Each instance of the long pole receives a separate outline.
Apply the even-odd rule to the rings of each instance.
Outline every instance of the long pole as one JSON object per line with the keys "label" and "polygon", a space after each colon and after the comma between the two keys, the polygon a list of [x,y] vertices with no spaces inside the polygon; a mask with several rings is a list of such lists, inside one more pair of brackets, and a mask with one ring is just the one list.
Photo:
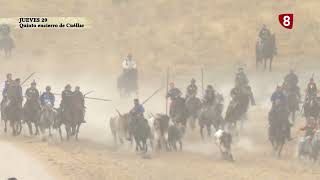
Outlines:
{"label": "long pole", "polygon": [[[166,94],[167,96],[168,90],[169,76],[169,68],[168,66],[166,73]],[[166,97],[165,106],[166,104],[165,109],[166,107],[165,111],[166,109],[166,115],[168,115],[168,98]]]}
{"label": "long pole", "polygon": [[202,97],[204,94],[204,75],[203,68],[201,68],[201,85],[202,93]]}
{"label": "long pole", "polygon": [[22,80],[21,86],[29,80],[35,73],[34,71],[33,73],[31,73],[23,82]]}

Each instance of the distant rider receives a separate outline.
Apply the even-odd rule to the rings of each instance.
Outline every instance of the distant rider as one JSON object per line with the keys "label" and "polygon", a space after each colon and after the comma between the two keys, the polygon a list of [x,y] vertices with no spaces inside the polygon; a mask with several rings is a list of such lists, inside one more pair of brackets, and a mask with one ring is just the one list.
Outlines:
{"label": "distant rider", "polygon": [[123,61],[122,65],[124,72],[129,72],[127,71],[135,70],[137,66],[135,60],[134,61],[131,54],[128,54],[127,58]]}
{"label": "distant rider", "polygon": [[203,97],[203,102],[204,106],[208,107],[213,105],[215,103],[215,99],[216,93],[215,95],[215,90],[214,90],[212,85],[208,85],[205,91],[204,98]]}
{"label": "distant rider", "polygon": [[263,24],[261,29],[259,33],[259,36],[262,41],[266,40],[267,39],[271,36],[271,32],[270,31],[265,24]]}
{"label": "distant rider", "polygon": [[51,88],[52,87],[48,86],[47,85],[46,90],[40,97],[40,100],[41,106],[45,106],[48,103],[50,103],[51,106],[54,107],[55,101],[55,97],[53,93],[51,93]]}
{"label": "distant rider", "polygon": [[293,88],[297,86],[298,84],[298,77],[295,73],[293,69],[290,69],[289,74],[286,75],[284,79],[285,87],[286,88]]}
{"label": "distant rider", "polygon": [[311,99],[315,97],[317,97],[317,92],[318,92],[316,83],[315,83],[313,78],[311,78],[307,86],[306,94],[306,98],[310,98]]}
{"label": "distant rider", "polygon": [[174,83],[172,81],[169,86],[170,86],[170,88],[166,96],[166,98],[170,98],[171,101],[175,101],[174,100],[182,95],[181,91],[177,88],[176,88]]}
{"label": "distant rider", "polygon": [[9,86],[13,84],[12,75],[10,72],[9,74],[7,74],[6,78],[7,78],[4,84],[4,87],[2,92],[3,100],[1,101],[5,101],[7,98],[7,93]]}
{"label": "distant rider", "polygon": [[238,67],[238,72],[236,73],[235,82],[236,86],[238,85],[242,87],[247,86],[248,86],[249,82],[249,81],[245,73],[243,68],[241,66],[239,69]]}
{"label": "distant rider", "polygon": [[62,92],[61,97],[62,97],[60,106],[61,106],[63,110],[71,110],[71,109],[73,105],[72,102],[73,104],[73,92],[71,90],[71,85],[67,84],[65,87],[65,88]]}
{"label": "distant rider", "polygon": [[80,91],[80,87],[78,86],[76,86],[72,96],[73,100],[73,105],[74,113],[79,115],[81,123],[85,123],[84,117],[85,111],[85,102],[83,93]]}
{"label": "distant rider", "polygon": [[31,87],[28,88],[25,93],[26,101],[25,106],[32,106],[30,107],[34,110],[39,110],[40,108],[39,98],[40,96],[39,92],[36,87],[36,83],[34,80],[31,84]]}
{"label": "distant rider", "polygon": [[140,104],[139,99],[134,99],[134,106],[130,112],[130,114],[134,116],[136,120],[137,119],[144,119],[144,114],[145,110],[142,104]]}
{"label": "distant rider", "polygon": [[[280,125],[285,127],[286,131],[286,138],[289,140],[291,140],[291,125],[289,121],[288,114],[289,116],[288,109],[287,98],[282,89],[281,86],[277,86],[276,91],[272,94],[271,98],[272,106],[271,110],[269,113],[269,120],[270,126],[278,126]],[[272,122],[275,120],[280,121],[278,122]],[[276,128],[277,127],[273,127],[272,129]]]}
{"label": "distant rider", "polygon": [[197,93],[197,89],[198,89],[195,83],[196,83],[195,79],[192,79],[191,82],[190,86],[189,84],[186,91],[186,97],[187,101],[190,97],[196,97]]}

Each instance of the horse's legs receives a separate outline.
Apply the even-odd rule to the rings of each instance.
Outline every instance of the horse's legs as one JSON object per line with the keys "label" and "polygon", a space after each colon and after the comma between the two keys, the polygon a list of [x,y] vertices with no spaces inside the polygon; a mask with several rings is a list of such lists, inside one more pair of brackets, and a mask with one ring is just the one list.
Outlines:
{"label": "horse's legs", "polygon": [[5,123],[4,132],[7,133],[7,120],[4,120]]}
{"label": "horse's legs", "polygon": [[33,135],[32,124],[30,121],[27,121],[27,125],[29,130],[29,134],[32,136]]}
{"label": "horse's legs", "polygon": [[282,144],[278,145],[278,157],[282,156],[281,155],[281,154],[283,147],[284,143],[280,143]]}
{"label": "horse's legs", "polygon": [[182,145],[183,147],[182,142],[182,140],[181,139],[178,141],[180,146],[180,151],[182,151]]}
{"label": "horse's legs", "polygon": [[264,70],[266,70],[267,66],[266,64],[267,60],[265,57],[263,60],[264,66]]}
{"label": "horse's legs", "polygon": [[272,56],[269,61],[269,70],[271,73],[272,68],[272,64],[273,58]]}
{"label": "horse's legs", "polygon": [[203,130],[204,126],[202,125],[200,125],[200,134],[202,139],[204,139]]}
{"label": "horse's legs", "polygon": [[79,128],[80,130],[81,123],[78,123],[77,127],[76,128],[76,137],[75,135],[76,140],[78,140]]}
{"label": "horse's legs", "polygon": [[63,141],[62,133],[61,126],[58,127],[59,132],[60,140]]}
{"label": "horse's legs", "polygon": [[70,138],[70,126],[69,125],[65,125],[65,127],[67,139],[68,141]]}
{"label": "horse's legs", "polygon": [[38,123],[35,123],[36,134],[35,132],[36,137],[38,134],[39,136],[39,127]]}
{"label": "horse's legs", "polygon": [[206,127],[207,129],[208,137],[211,137],[211,125],[207,125]]}
{"label": "horse's legs", "polygon": [[51,126],[49,126],[49,137],[52,137]]}

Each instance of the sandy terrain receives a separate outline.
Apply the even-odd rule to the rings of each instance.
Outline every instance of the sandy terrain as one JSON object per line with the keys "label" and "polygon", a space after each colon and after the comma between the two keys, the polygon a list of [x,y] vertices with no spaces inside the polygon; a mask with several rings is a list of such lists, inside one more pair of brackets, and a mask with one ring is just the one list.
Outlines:
{"label": "sandy terrain", "polygon": [[[98,143],[92,140],[83,139],[78,142],[73,141],[60,143],[55,140],[48,142],[41,142],[38,138],[1,136],[0,140],[6,142],[12,142],[15,146],[24,150],[31,156],[41,161],[46,168],[48,172],[55,175],[55,179],[64,179],[68,180],[85,179],[99,180],[106,179],[120,179],[155,180],[168,179],[177,180],[232,179],[257,179],[268,180],[273,179],[277,180],[288,179],[296,180],[305,179],[315,180],[320,178],[320,167],[316,164],[299,161],[296,157],[295,153],[296,139],[285,146],[283,157],[279,159],[271,152],[271,148],[266,139],[265,125],[261,122],[265,117],[261,114],[261,110],[257,109],[255,113],[251,113],[250,118],[250,123],[246,127],[247,131],[243,133],[234,145],[233,150],[236,161],[235,163],[226,162],[220,159],[220,155],[212,141],[200,142],[198,133],[192,133],[192,135],[188,135],[184,151],[180,153],[170,152],[172,153],[151,153],[151,159],[143,159],[137,154],[127,147],[117,148],[113,147],[111,143]],[[262,118],[254,120],[258,116]],[[293,131],[297,136],[297,130]]]}

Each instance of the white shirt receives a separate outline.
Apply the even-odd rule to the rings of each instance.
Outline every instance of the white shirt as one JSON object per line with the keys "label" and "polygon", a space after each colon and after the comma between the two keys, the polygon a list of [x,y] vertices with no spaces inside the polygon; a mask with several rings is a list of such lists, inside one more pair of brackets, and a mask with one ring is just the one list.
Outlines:
{"label": "white shirt", "polygon": [[131,60],[125,59],[122,64],[123,69],[136,69],[136,62],[133,60]]}

